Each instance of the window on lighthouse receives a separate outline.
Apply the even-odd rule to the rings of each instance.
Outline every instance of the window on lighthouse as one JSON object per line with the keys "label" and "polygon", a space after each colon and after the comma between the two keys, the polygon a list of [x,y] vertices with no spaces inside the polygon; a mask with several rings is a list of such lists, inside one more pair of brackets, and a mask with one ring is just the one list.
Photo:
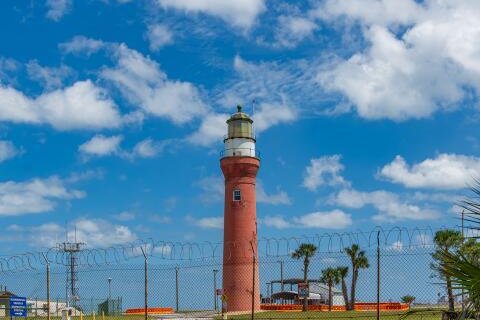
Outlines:
{"label": "window on lighthouse", "polygon": [[233,200],[236,201],[241,201],[241,191],[237,189],[236,188],[233,192]]}

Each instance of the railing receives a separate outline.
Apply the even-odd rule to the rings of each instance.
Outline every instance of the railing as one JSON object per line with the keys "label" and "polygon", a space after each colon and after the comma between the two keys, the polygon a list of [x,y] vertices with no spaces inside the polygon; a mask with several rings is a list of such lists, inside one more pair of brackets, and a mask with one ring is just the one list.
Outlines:
{"label": "railing", "polygon": [[223,136],[223,140],[230,139],[239,138],[252,139],[256,140],[256,136],[254,133],[252,136],[248,136],[248,134],[235,136],[229,137],[229,134],[224,134]]}
{"label": "railing", "polygon": [[255,148],[228,148],[230,149],[225,149],[220,152],[220,158],[227,157],[252,157],[260,159],[260,152]]}

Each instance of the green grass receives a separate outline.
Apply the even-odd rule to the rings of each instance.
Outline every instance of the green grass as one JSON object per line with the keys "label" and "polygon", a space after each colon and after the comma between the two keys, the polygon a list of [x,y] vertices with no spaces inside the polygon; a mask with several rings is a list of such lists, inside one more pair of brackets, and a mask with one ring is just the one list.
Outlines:
{"label": "green grass", "polygon": [[[268,311],[255,313],[255,319],[262,320],[273,320],[277,319],[281,320],[292,319],[314,319],[325,320],[329,319],[340,320],[372,320],[376,319],[376,312],[355,311],[345,312],[336,311],[332,312],[325,311],[291,312]],[[394,311],[386,312],[381,312],[381,320],[441,320],[442,311],[429,309],[415,309],[415,312],[407,315],[406,312],[398,312]],[[106,316],[102,319],[101,315],[94,318],[97,320],[144,320],[144,315],[132,315]],[[250,314],[244,314],[242,315],[232,315],[228,316],[228,320],[247,320],[251,318]],[[148,320],[156,320],[162,316],[149,315]],[[93,320],[92,315],[85,315],[82,320]],[[61,317],[57,317],[53,314],[51,320],[61,320]],[[0,317],[0,320],[10,320],[10,317]],[[46,320],[46,317],[36,317],[37,320]],[[81,320],[78,315],[71,320]],[[35,317],[29,317],[28,320],[35,320]],[[220,315],[215,318],[221,320]],[[22,317],[17,320],[23,320]]]}
{"label": "green grass", "polygon": [[[339,319],[337,320],[346,319],[344,320],[353,319],[364,320],[371,319],[376,319],[376,312],[341,312],[337,311],[333,312],[321,311],[299,312],[288,312],[268,311],[268,312],[255,313],[255,319],[326,319]],[[441,320],[441,311],[428,311],[420,311],[407,315],[406,312],[381,312],[380,317],[385,320],[437,320]],[[244,314],[246,315],[229,316],[228,320],[245,320],[250,319],[250,315]]]}

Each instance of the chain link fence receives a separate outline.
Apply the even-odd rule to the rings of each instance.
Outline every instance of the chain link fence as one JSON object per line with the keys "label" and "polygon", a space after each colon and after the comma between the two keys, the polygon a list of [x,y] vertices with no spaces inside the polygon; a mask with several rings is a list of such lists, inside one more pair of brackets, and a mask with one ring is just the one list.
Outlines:
{"label": "chain link fence", "polygon": [[[47,258],[44,264],[28,255],[29,263],[23,258],[10,258],[9,267],[0,272],[0,318],[10,318],[9,301],[10,296],[26,297],[27,318],[61,318],[63,310],[70,310],[74,319],[96,320],[128,318],[138,319],[183,318],[275,319],[318,318],[402,319],[406,318],[425,319],[442,319],[442,312],[448,308],[447,292],[444,282],[432,268],[434,246],[432,242],[434,232],[425,230],[410,232],[375,231],[369,234],[347,234],[325,237],[270,239],[259,240],[259,259],[253,267],[258,268],[259,280],[252,279],[252,288],[260,288],[261,309],[240,313],[228,312],[228,296],[222,295],[222,266],[221,257],[208,253],[202,257],[191,253],[190,259],[180,259],[171,251],[180,249],[171,244],[169,250],[164,243],[161,254],[146,242],[136,244],[122,254],[126,259],[113,261],[106,258],[107,250],[101,251],[104,258],[93,263],[83,263],[91,253],[80,253],[72,275],[72,266],[61,262],[70,261],[63,258]],[[318,248],[309,262],[306,283],[304,277],[304,260],[292,258],[292,253],[301,243],[314,243]],[[345,249],[357,244],[360,251],[364,251],[365,262],[357,271]],[[455,308],[462,309],[462,297],[460,292],[454,292]],[[329,271],[344,267],[343,277],[337,274],[329,277]],[[147,254],[133,254],[137,245]],[[302,311],[305,298],[307,302],[307,311]]]}

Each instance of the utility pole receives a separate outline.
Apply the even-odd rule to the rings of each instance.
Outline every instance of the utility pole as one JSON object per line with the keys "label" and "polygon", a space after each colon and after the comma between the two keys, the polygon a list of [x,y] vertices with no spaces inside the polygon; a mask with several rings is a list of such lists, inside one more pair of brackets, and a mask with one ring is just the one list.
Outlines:
{"label": "utility pole", "polygon": [[284,262],[285,261],[281,260],[277,262],[281,263],[280,264],[280,274],[281,290],[283,293],[284,289]]}

